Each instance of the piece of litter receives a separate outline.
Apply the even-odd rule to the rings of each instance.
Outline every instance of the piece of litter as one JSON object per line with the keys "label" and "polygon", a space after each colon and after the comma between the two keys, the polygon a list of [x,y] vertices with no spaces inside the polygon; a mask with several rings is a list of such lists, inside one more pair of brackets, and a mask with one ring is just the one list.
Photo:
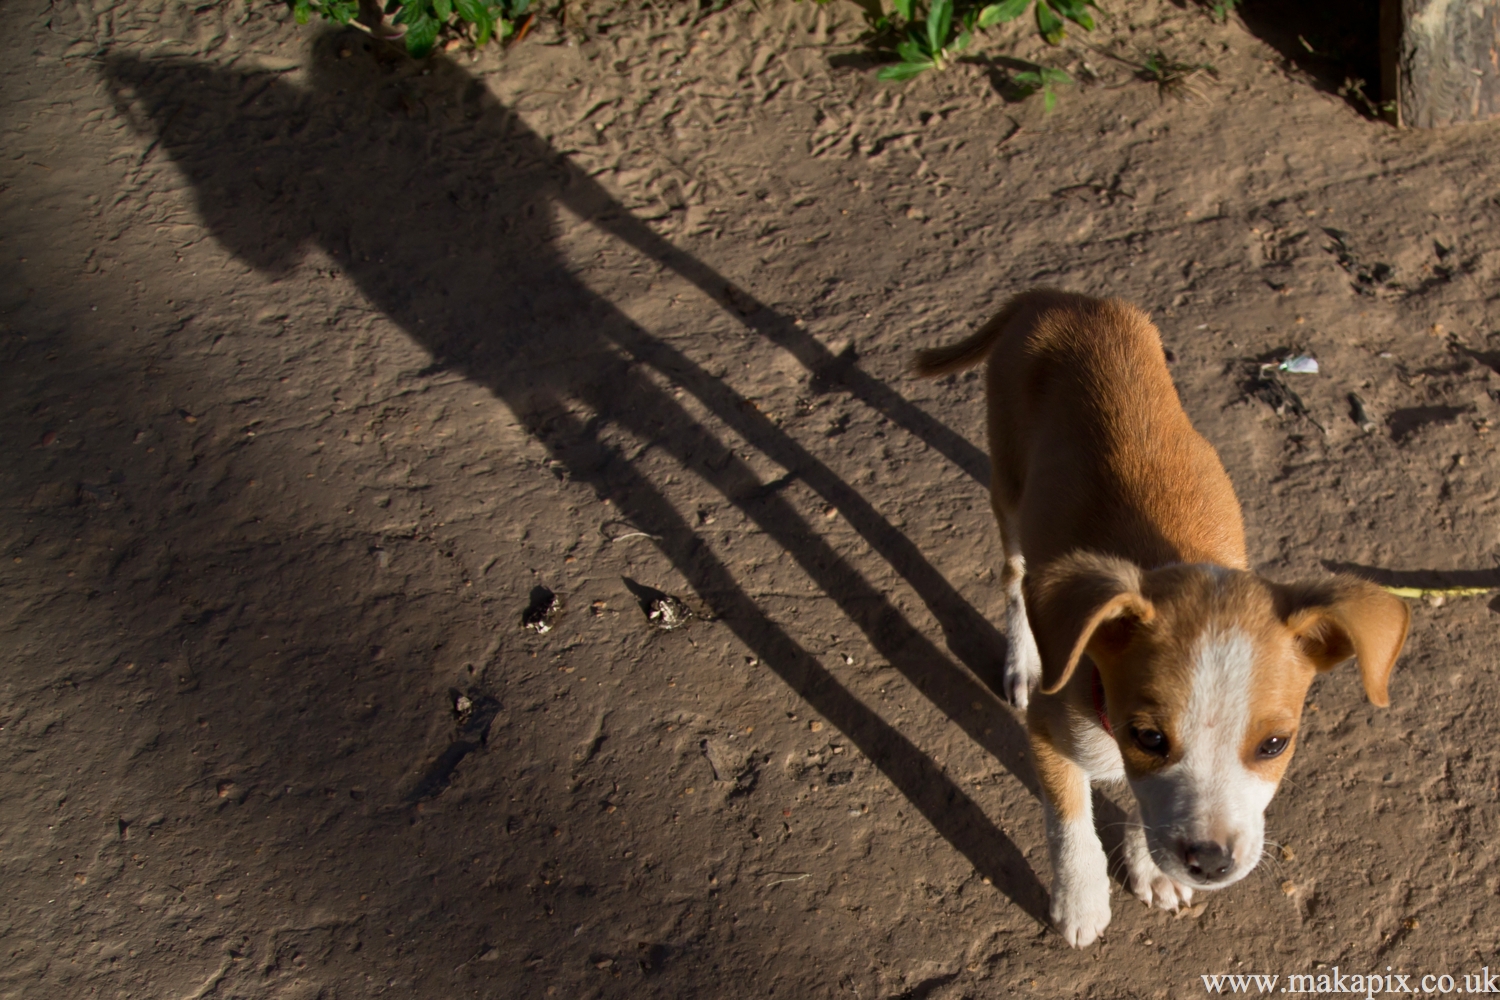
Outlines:
{"label": "piece of litter", "polygon": [[1319,361],[1310,355],[1298,354],[1285,359],[1277,366],[1280,370],[1297,374],[1318,374],[1320,370]]}
{"label": "piece of litter", "polygon": [[522,615],[522,626],[539,634],[545,634],[552,629],[561,610],[561,603],[555,594],[549,588],[538,586],[532,590],[529,605]]}
{"label": "piece of litter", "polygon": [[664,594],[651,600],[647,608],[647,620],[655,627],[663,631],[670,631],[686,625],[693,616],[691,610],[678,599],[670,595]]}
{"label": "piece of litter", "polygon": [[1351,407],[1351,416],[1353,420],[1362,431],[1367,434],[1374,432],[1377,426],[1367,411],[1365,401],[1358,393],[1351,392],[1348,396]]}

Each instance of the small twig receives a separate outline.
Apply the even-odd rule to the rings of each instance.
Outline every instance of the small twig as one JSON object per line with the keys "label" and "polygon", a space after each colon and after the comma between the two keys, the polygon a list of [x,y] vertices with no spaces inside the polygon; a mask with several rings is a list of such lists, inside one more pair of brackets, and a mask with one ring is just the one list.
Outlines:
{"label": "small twig", "polygon": [[510,44],[515,45],[521,42],[530,30],[535,20],[535,13],[527,14],[527,18],[523,23]]}

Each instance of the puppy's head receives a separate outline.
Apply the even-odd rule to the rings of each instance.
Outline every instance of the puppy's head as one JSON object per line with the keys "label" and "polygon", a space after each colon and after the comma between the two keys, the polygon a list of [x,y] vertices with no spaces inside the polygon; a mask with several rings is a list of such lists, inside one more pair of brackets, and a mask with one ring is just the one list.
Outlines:
{"label": "puppy's head", "polygon": [[1121,559],[1077,553],[1026,579],[1028,613],[1043,664],[1042,692],[1055,694],[1080,667],[1097,666],[1109,721],[1123,757],[1127,778],[1139,803],[1148,846],[1159,869],[1181,883],[1202,889],[1219,888],[1244,877],[1258,862],[1263,847],[1264,813],[1295,750],[1304,697],[1314,675],[1355,659],[1368,697],[1375,705],[1388,706],[1388,680],[1407,633],[1409,612],[1403,601],[1365,581],[1343,575],[1322,583],[1282,586],[1245,572],[1205,565],[1180,565],[1145,571]]}

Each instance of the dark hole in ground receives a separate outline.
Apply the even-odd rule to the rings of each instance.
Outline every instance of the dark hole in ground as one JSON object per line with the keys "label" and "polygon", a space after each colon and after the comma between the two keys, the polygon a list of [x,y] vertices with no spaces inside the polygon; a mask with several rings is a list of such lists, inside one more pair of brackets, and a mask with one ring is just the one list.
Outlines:
{"label": "dark hole in ground", "polygon": [[1380,52],[1380,0],[1328,0],[1310,3],[1305,0],[1245,0],[1236,7],[1236,13],[1251,32],[1277,50],[1285,60],[1310,77],[1318,89],[1343,97],[1355,110],[1368,117],[1378,117],[1378,104],[1395,96],[1381,93]]}

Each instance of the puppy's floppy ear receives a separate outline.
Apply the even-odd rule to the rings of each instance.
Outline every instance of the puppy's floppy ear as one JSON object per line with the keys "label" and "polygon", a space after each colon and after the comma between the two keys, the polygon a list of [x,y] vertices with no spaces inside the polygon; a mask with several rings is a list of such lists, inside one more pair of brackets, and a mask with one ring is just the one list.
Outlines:
{"label": "puppy's floppy ear", "polygon": [[1022,584],[1028,616],[1042,662],[1041,693],[1054,694],[1069,680],[1084,652],[1106,660],[1124,648],[1136,627],[1154,619],[1154,606],[1140,593],[1141,569],[1126,560],[1089,553],[1074,553],[1025,576]]}
{"label": "puppy's floppy ear", "polygon": [[1366,695],[1375,706],[1389,706],[1388,682],[1408,632],[1410,616],[1406,603],[1377,585],[1352,576],[1341,575],[1330,581],[1278,587],[1278,611],[1303,651],[1321,673],[1356,657]]}

